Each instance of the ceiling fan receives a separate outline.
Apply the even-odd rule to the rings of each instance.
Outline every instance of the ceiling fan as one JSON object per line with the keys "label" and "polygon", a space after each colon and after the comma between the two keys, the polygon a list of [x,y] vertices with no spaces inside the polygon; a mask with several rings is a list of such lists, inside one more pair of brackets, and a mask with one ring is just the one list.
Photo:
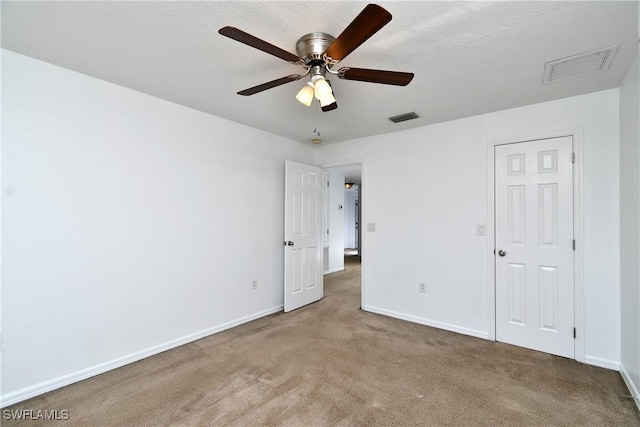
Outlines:
{"label": "ceiling fan", "polygon": [[332,68],[393,19],[391,13],[376,4],[369,4],[362,11],[337,38],[322,32],[312,32],[301,37],[296,44],[296,55],[282,49],[234,27],[227,26],[220,29],[220,34],[302,67],[307,71],[302,74],[293,74],[240,91],[239,95],[249,96],[287,83],[299,80],[308,75],[311,79],[298,93],[296,97],[301,103],[310,106],[314,97],[319,101],[323,112],[337,109],[337,104],[330,84],[326,78],[327,73],[334,75],[341,79],[404,86],[410,83],[415,74],[411,73],[347,67],[343,67],[334,72]]}

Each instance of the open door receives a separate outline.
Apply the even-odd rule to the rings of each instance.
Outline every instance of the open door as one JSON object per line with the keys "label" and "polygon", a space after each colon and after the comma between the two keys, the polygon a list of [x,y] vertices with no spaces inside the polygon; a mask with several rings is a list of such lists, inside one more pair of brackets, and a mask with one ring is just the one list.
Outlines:
{"label": "open door", "polygon": [[284,311],[288,312],[319,300],[323,297],[322,252],[322,170],[316,167],[289,161],[285,161],[285,225],[284,248]]}

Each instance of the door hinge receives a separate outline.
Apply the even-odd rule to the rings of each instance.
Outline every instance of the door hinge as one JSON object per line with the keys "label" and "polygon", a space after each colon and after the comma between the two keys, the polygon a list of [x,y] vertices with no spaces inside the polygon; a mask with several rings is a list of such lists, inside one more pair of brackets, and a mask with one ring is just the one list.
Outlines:
{"label": "door hinge", "polygon": [[575,152],[572,152],[571,159],[572,163],[575,163]]}
{"label": "door hinge", "polygon": [[573,329],[573,337],[575,340],[577,336],[577,332],[575,326]]}
{"label": "door hinge", "polygon": [[331,185],[330,184],[329,180],[328,182],[327,180],[327,186]]}
{"label": "door hinge", "polygon": [[329,235],[329,229],[327,229],[326,232],[327,235]]}
{"label": "door hinge", "polygon": [[576,240],[573,240],[573,251],[577,250],[576,249]]}

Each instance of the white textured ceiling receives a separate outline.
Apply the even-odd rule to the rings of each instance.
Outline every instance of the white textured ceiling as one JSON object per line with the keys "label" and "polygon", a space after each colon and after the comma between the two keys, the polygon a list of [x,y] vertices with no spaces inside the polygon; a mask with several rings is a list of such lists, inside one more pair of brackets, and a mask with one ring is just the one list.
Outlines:
{"label": "white textured ceiling", "polygon": [[[367,4],[361,1],[285,2],[272,1],[150,2],[73,1],[19,2],[2,1],[2,46],[7,49],[183,105],[308,144],[318,129],[325,144],[455,119],[619,86],[637,51],[638,1],[554,2],[484,2],[387,1],[378,3],[392,14],[394,19],[339,65],[415,72],[414,81],[404,87],[331,79],[339,109],[323,114],[318,107],[304,107],[293,98],[304,82],[297,81],[248,97],[236,95],[237,91],[303,70],[299,67],[217,34],[219,27],[234,26],[293,53],[298,37],[317,30],[337,36]],[[617,44],[621,45],[610,69],[606,73],[543,85],[544,64],[548,61]],[[393,125],[387,117],[415,110],[422,118]]]}

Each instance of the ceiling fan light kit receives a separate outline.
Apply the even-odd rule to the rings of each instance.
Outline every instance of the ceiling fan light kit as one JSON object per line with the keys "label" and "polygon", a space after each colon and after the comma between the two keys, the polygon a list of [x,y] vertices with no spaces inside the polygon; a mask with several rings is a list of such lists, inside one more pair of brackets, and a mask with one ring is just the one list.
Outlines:
{"label": "ceiling fan light kit", "polygon": [[345,67],[335,71],[331,68],[343,59],[388,23],[392,18],[390,13],[378,5],[369,4],[362,11],[337,38],[322,32],[312,32],[301,37],[296,44],[297,56],[234,27],[224,27],[219,30],[220,34],[302,67],[307,71],[302,74],[294,74],[278,79],[238,92],[239,95],[248,96],[309,76],[311,80],[296,94],[296,100],[309,107],[315,97],[319,101],[323,111],[330,111],[338,108],[331,85],[326,78],[326,73],[335,75],[340,79],[393,85],[406,86],[414,77],[413,73]]}
{"label": "ceiling fan light kit", "polygon": [[303,104],[307,106],[310,106],[313,100],[314,96],[314,86],[312,82],[307,82],[307,84],[300,90],[296,96],[296,99]]}
{"label": "ceiling fan light kit", "polygon": [[330,104],[336,102],[334,95],[333,97],[332,89],[324,78],[320,78],[315,81],[315,90],[314,92],[315,96],[320,102],[321,107],[325,107]]}

